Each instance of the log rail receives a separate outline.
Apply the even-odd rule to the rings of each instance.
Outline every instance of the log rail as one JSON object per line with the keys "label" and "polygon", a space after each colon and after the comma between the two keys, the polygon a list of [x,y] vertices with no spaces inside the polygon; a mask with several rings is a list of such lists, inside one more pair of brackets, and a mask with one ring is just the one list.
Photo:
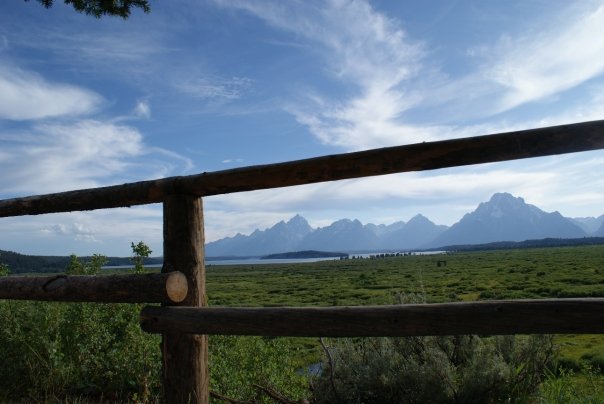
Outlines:
{"label": "log rail", "polygon": [[589,334],[604,333],[604,298],[580,299],[551,299],[488,301],[429,304],[410,304],[390,306],[239,308],[215,307],[204,308],[178,307],[160,307],[146,306],[141,313],[141,326],[145,331],[154,333],[179,332],[194,334],[250,335],[312,337],[347,337],[414,336],[469,334],[484,334],[489,335],[551,333]]}
{"label": "log rail", "polygon": [[164,212],[164,263],[161,274],[140,276],[92,277],[65,276],[45,277],[10,277],[0,279],[0,299],[21,299],[110,302],[160,302],[163,307],[145,307],[141,314],[141,325],[145,331],[162,333],[164,400],[169,403],[185,402],[192,403],[209,403],[208,344],[207,334],[298,336],[377,336],[536,333],[604,333],[604,299],[567,299],[458,303],[373,307],[288,308],[206,308],[202,197],[207,196],[398,173],[427,170],[604,149],[604,120],[466,138],[414,144],[185,176],[175,177],[97,188],[0,200],[0,218],[17,216],[123,207],[163,202]]}
{"label": "log rail", "polygon": [[273,188],[415,171],[420,171],[545,156],[593,150],[604,148],[604,120],[474,137],[422,143],[327,156],[281,163],[246,167],[187,176],[172,177],[113,186],[72,191],[4,200],[0,200],[0,217],[16,216],[122,207],[164,202],[169,195],[179,194],[199,197]]}
{"label": "log rail", "polygon": [[90,275],[19,276],[0,277],[0,299],[75,302],[125,303],[178,303],[183,301],[188,293],[188,284],[186,276],[180,272],[176,271],[169,273],[131,274],[98,276]]}

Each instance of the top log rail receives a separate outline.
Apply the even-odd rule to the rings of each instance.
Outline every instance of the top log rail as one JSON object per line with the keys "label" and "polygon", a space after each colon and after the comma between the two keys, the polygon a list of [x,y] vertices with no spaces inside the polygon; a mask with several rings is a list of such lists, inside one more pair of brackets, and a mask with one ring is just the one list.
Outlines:
{"label": "top log rail", "polygon": [[0,217],[4,217],[121,207],[163,202],[168,196],[178,194],[198,197],[322,182],[414,171],[418,171],[536,157],[593,150],[604,148],[604,120],[474,137],[416,144],[321,157],[274,164],[253,166],[187,176],[182,176],[97,188],[11,199],[0,201]]}

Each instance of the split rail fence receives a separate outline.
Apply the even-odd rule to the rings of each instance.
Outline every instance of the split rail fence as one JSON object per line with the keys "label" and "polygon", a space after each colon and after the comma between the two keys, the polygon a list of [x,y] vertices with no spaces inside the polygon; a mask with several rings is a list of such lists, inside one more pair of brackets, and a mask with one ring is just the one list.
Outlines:
{"label": "split rail fence", "polygon": [[16,299],[85,302],[122,302],[161,303],[162,307],[148,306],[141,311],[141,326],[146,332],[162,333],[163,383],[165,401],[171,403],[205,403],[209,401],[208,334],[283,336],[393,336],[540,333],[604,333],[604,298],[524,300],[405,305],[401,306],[281,308],[231,308],[207,307],[204,255],[204,233],[202,197],[213,195],[406,172],[427,170],[604,149],[604,120],[582,123],[386,148],[286,162],[96,188],[4,200],[0,200],[0,217],[7,217],[122,207],[155,203],[163,203],[164,264],[160,274],[96,276],[0,277],[0,299]]}

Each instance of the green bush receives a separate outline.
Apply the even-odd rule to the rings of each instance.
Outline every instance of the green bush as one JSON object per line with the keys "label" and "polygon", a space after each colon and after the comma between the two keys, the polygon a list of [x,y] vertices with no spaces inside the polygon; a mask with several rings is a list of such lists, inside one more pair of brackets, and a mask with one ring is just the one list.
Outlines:
{"label": "green bush", "polygon": [[143,333],[138,324],[140,306],[111,304],[106,305],[0,301],[0,363],[0,399],[4,396],[5,400],[19,398],[28,401],[41,401],[64,396],[142,397],[147,400],[160,394],[159,376],[161,361],[159,355],[159,337]]}
{"label": "green bush", "polygon": [[327,358],[322,365],[323,371],[313,383],[314,394],[318,403],[342,402],[385,403],[484,403],[504,401],[515,402],[526,400],[535,392],[541,381],[545,365],[552,354],[552,345],[550,336],[534,336],[523,338],[508,336],[485,338],[470,335],[449,337],[362,338],[356,339],[334,340],[333,345],[329,350],[332,361]]}
{"label": "green bush", "polygon": [[10,270],[8,266],[9,265],[3,264],[5,263],[0,262],[0,276],[6,276],[10,274]]}
{"label": "green bush", "polygon": [[292,354],[291,349],[286,340],[281,338],[224,336],[216,335],[209,338],[211,387],[212,391],[226,397],[253,402],[272,402],[262,388],[277,392],[291,399],[299,399],[306,398],[309,394],[307,377],[295,371],[297,367],[292,361]]}
{"label": "green bush", "polygon": [[585,380],[580,384],[576,382],[574,371],[561,368],[557,368],[556,373],[546,368],[546,378],[540,387],[538,403],[546,404],[570,403],[577,404],[604,404],[604,398],[598,380],[597,372],[592,368],[585,365],[582,369],[582,374]]}
{"label": "green bush", "polygon": [[[60,400],[138,402],[155,402],[161,399],[160,373],[161,369],[160,336],[143,333],[139,325],[139,315],[142,305],[129,304],[57,303],[0,300],[0,402],[54,402]],[[290,362],[286,340],[278,339],[211,336],[210,341],[211,390],[232,399],[266,401],[268,396],[261,388],[282,393],[289,397],[304,398],[308,393],[308,385],[304,376],[296,373],[296,367]],[[105,260],[104,256],[94,255],[87,263],[72,255],[65,273],[77,275],[98,273]],[[142,272],[142,260],[136,270]]]}
{"label": "green bush", "polygon": [[598,372],[604,373],[604,353],[597,351],[589,351],[581,356],[581,360],[585,362],[585,363],[595,371],[600,371]]}

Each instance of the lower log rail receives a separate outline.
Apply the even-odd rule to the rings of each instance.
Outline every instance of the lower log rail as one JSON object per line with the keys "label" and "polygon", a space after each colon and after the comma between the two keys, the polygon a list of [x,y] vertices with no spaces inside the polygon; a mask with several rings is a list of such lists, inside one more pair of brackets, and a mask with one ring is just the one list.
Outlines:
{"label": "lower log rail", "polygon": [[141,313],[141,326],[144,331],[152,333],[171,333],[282,336],[319,337],[415,336],[477,334],[488,335],[525,334],[604,334],[604,298],[586,298],[582,299],[555,299],[464,302],[433,304],[415,304],[391,306],[318,307],[238,308],[144,307]]}
{"label": "lower log rail", "polygon": [[120,275],[65,275],[43,276],[14,276],[0,277],[0,299],[53,301],[72,302],[127,303],[177,303],[184,300],[188,292],[187,278],[181,272],[173,272],[169,273],[130,274]]}

